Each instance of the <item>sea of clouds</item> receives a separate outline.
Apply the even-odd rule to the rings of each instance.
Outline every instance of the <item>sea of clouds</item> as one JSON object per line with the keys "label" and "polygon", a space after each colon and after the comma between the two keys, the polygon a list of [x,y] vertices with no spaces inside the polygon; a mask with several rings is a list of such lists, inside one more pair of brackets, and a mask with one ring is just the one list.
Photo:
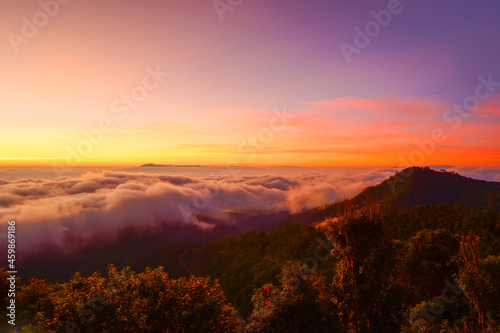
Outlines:
{"label": "sea of clouds", "polygon": [[[181,223],[194,224],[201,228],[212,228],[214,220],[230,225],[239,223],[230,218],[228,212],[246,212],[254,214],[269,214],[284,211],[297,212],[355,195],[367,186],[378,183],[392,174],[393,170],[387,169],[346,171],[334,173],[300,169],[274,170],[248,169],[235,176],[213,168],[200,168],[175,171],[192,175],[168,174],[169,169],[157,170],[136,168],[126,171],[113,171],[87,172],[77,176],[63,176],[52,178],[32,178],[0,179],[0,220],[10,221],[15,220],[17,224],[17,244],[19,251],[29,253],[47,245],[65,247],[69,241],[91,239],[97,235],[112,238],[118,231],[131,227],[148,227],[166,223]],[[267,171],[274,171],[286,175],[262,174]],[[204,221],[202,216],[210,216],[210,222]]]}
{"label": "sea of clouds", "polygon": [[[203,229],[211,229],[216,222],[235,226],[240,222],[231,218],[229,212],[242,212],[254,214],[269,214],[286,211],[294,213],[354,196],[368,186],[378,184],[396,172],[397,168],[344,168],[332,169],[310,168],[244,168],[236,175],[225,172],[223,168],[206,168],[139,168],[120,170],[87,171],[80,175],[62,176],[51,178],[47,175],[34,178],[25,177],[12,179],[0,178],[0,220],[7,221],[15,220],[17,228],[17,248],[21,253],[31,253],[49,245],[64,248],[76,239],[82,241],[95,239],[96,235],[111,240],[121,230],[132,227],[152,227],[167,223],[183,223],[195,225]],[[461,169],[462,173],[469,173],[490,180],[498,180],[499,172],[474,169]],[[203,219],[209,215],[209,222]]]}

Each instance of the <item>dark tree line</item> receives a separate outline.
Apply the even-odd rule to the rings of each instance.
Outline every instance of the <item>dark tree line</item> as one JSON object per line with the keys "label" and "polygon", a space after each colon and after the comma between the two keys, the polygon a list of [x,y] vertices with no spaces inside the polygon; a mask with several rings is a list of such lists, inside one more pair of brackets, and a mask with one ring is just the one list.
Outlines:
{"label": "dark tree line", "polygon": [[[16,296],[18,313],[17,322],[28,332],[358,332],[497,332],[500,321],[500,265],[499,246],[500,218],[498,213],[488,209],[478,210],[467,207],[442,205],[434,207],[418,206],[398,212],[386,207],[378,213],[345,217],[322,228],[287,223],[267,233],[248,233],[238,238],[226,238],[185,254],[183,259],[196,276],[172,278],[162,268],[150,269],[138,274],[128,268],[120,269],[110,266],[105,277],[98,273],[83,278],[78,272],[68,282],[57,284],[35,279],[21,285]],[[7,283],[5,270],[0,270],[0,282]],[[305,258],[327,258],[316,261],[316,265]],[[1,318],[3,326],[6,318]]]}

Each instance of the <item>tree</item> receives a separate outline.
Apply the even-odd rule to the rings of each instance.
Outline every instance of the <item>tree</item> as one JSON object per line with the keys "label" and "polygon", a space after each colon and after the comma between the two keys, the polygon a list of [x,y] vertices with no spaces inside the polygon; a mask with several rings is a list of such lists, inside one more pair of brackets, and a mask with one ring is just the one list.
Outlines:
{"label": "tree", "polygon": [[[232,305],[228,303],[217,281],[213,281],[208,278],[196,277],[182,278],[175,280],[169,278],[162,268],[150,269],[138,274],[127,268],[120,271],[110,265],[106,279],[98,273],[88,277],[82,277],[77,272],[70,281],[60,285],[54,285],[48,288],[38,282],[24,288],[23,294],[28,314],[36,312],[36,324],[29,327],[40,332],[184,332],[199,332],[205,330],[212,332],[236,332],[243,327],[243,322]],[[44,295],[46,303],[42,304],[36,302],[30,306],[26,302],[35,294]]]}
{"label": "tree", "polygon": [[290,262],[283,266],[279,277],[280,285],[267,284],[256,290],[252,298],[254,308],[246,332],[327,332],[342,332],[338,324],[338,318],[331,299],[330,289],[324,278],[308,272],[306,268],[298,263]]}
{"label": "tree", "polygon": [[333,294],[334,303],[339,310],[341,321],[351,332],[396,331],[398,327],[397,310],[399,306],[399,300],[395,296],[398,288],[391,283],[392,270],[395,264],[396,255],[394,244],[390,241],[384,238],[383,230],[378,220],[371,220],[367,215],[357,218],[350,218],[342,220],[332,225],[329,233],[330,241],[334,246],[333,255],[337,260],[336,268],[332,285],[334,289]]}
{"label": "tree", "polygon": [[491,256],[481,260],[479,253],[479,236],[470,234],[461,238],[460,245],[460,252],[457,260],[459,267],[458,281],[462,289],[477,317],[477,322],[480,328],[486,328],[488,319],[499,320],[500,298],[500,256]]}
{"label": "tree", "polygon": [[453,257],[458,254],[460,244],[449,231],[443,230],[434,230],[424,229],[418,233],[404,244],[399,252],[398,259],[396,281],[405,287],[405,288],[414,292],[416,297],[420,299],[430,299],[435,296],[439,295],[443,287],[443,281],[446,279],[451,281],[454,274],[457,273],[457,268],[452,263]]}
{"label": "tree", "polygon": [[[0,270],[0,290],[2,291],[2,295],[0,295],[0,305],[2,310],[0,312],[0,331],[5,332],[12,332],[13,326],[7,321],[14,319],[16,324],[20,323],[18,312],[19,312],[20,308],[18,300],[19,299],[18,292],[15,291],[16,295],[10,295],[15,297],[10,297],[9,295],[12,291],[10,290],[11,286],[11,281],[7,279],[11,277],[7,272],[6,268],[2,267]],[[16,313],[14,313],[15,317],[13,318],[7,315],[11,313],[7,307],[11,305],[11,300],[15,300]],[[20,284],[20,278],[16,277],[12,282],[15,282],[16,288],[18,288]]]}

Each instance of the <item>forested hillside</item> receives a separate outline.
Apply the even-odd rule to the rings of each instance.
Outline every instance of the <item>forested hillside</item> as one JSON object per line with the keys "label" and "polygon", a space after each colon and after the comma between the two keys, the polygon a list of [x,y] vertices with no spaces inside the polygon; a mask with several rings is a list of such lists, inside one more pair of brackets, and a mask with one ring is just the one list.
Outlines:
{"label": "forested hillside", "polygon": [[393,207],[400,211],[404,209],[420,205],[434,206],[444,204],[452,206],[457,204],[480,209],[487,208],[500,212],[500,183],[484,181],[465,177],[453,172],[449,172],[444,170],[436,171],[426,167],[410,167],[392,176],[378,185],[369,187],[354,197],[313,209],[291,215],[284,220],[304,224],[313,224],[324,221],[327,217],[339,217],[356,214],[368,214],[376,212],[382,207]]}
{"label": "forested hillside", "polygon": [[[132,268],[109,266],[106,272],[90,274],[74,273],[73,277],[57,284],[41,279],[23,281],[17,293],[18,323],[22,324],[26,332],[354,332],[498,332],[500,323],[500,214],[494,201],[496,184],[469,180],[453,189],[467,185],[472,190],[466,195],[456,195],[450,204],[438,199],[401,208],[394,204],[408,193],[418,194],[418,172],[438,176],[438,181],[462,182],[465,178],[453,174],[415,169],[408,184],[401,182],[396,189],[397,195],[383,189],[384,183],[368,189],[352,200],[292,216],[295,223],[285,223],[268,231],[252,231],[237,237],[227,237],[203,245],[188,243],[171,243],[148,256]],[[2,288],[8,289],[8,274],[1,270]],[[2,306],[7,307],[7,298],[2,298]],[[8,318],[1,318],[2,326]]]}

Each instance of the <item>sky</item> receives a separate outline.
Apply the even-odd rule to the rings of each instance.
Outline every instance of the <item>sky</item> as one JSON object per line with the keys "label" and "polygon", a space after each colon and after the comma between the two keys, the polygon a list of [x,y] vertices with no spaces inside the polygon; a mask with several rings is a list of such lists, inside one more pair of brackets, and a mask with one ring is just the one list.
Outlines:
{"label": "sky", "polygon": [[[204,230],[215,227],[211,221],[228,225],[239,225],[230,213],[271,214],[284,211],[294,213],[353,196],[410,165],[428,165],[484,180],[500,182],[500,70],[499,66],[500,2],[492,0],[385,1],[319,0],[298,1],[270,0],[142,0],[59,0],[13,1],[0,0],[0,115],[0,220],[16,220],[20,253],[33,252],[49,244],[68,249],[76,238],[90,242],[98,235],[111,239],[129,226],[150,227],[164,223],[190,223]],[[146,162],[171,166],[147,168],[138,167]]]}
{"label": "sky", "polygon": [[500,168],[500,69],[498,64],[500,25],[498,18],[500,2],[492,0],[387,1],[315,0],[290,2],[282,0],[146,1],[49,0],[6,2],[0,2],[0,137],[0,166],[50,166],[59,170],[89,166],[136,166],[145,163],[222,166],[373,166],[446,165],[489,168]]}

